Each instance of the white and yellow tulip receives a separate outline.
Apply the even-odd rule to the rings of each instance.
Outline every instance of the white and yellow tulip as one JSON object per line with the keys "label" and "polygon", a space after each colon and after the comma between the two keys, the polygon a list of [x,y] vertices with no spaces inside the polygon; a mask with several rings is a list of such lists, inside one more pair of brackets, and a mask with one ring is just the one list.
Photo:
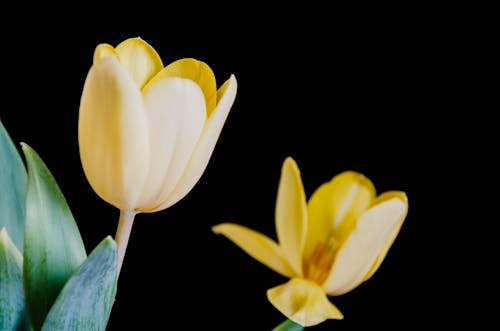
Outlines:
{"label": "white and yellow tulip", "polygon": [[169,207],[184,197],[196,184],[204,172],[236,96],[237,82],[233,74],[217,91],[215,76],[210,67],[203,62],[190,58],[180,59],[164,67],[162,60],[155,50],[141,38],[129,38],[115,48],[108,44],[100,44],[95,49],[93,63],[86,78],[80,104],[78,136],[81,160],[85,174],[94,191],[104,200],[123,211],[135,213],[158,211]]}
{"label": "white and yellow tulip", "polygon": [[371,277],[380,265],[399,232],[408,210],[408,199],[403,191],[388,191],[377,196],[374,186],[370,180],[361,174],[353,171],[348,171],[338,174],[330,181],[320,186],[307,202],[299,170],[294,160],[289,157],[284,161],[278,190],[275,217],[278,242],[249,228],[234,223],[223,223],[213,227],[214,232],[225,236],[254,258],[280,274],[291,279],[286,283],[267,290],[268,300],[289,319],[305,327],[318,324],[327,319],[343,319],[343,314],[329,301],[328,296],[340,295],[350,291]]}

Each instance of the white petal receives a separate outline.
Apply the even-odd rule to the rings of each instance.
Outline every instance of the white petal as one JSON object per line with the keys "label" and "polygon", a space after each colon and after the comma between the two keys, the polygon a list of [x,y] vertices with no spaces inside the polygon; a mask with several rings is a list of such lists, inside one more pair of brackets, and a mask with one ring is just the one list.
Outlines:
{"label": "white petal", "polygon": [[79,117],[79,142],[80,154],[84,171],[90,184],[98,195],[107,202],[122,210],[133,210],[145,181],[149,164],[149,143],[146,118],[144,112],[141,94],[137,86],[123,66],[118,61],[116,57],[110,56],[97,61],[90,69],[84,85],[81,99]]}
{"label": "white petal", "polygon": [[146,211],[156,208],[172,192],[187,164],[204,126],[206,115],[204,95],[198,85],[191,80],[173,77],[163,79],[148,85],[144,93],[144,100],[149,126],[151,154],[151,163],[147,180],[141,200],[141,210]]}
{"label": "white petal", "polygon": [[405,192],[399,191],[387,191],[380,195],[375,203],[380,203],[386,200],[394,198],[398,198],[402,200],[406,205],[406,212],[403,214],[401,216],[397,226],[394,229],[391,235],[387,239],[379,253],[377,257],[369,271],[365,276],[363,280],[364,281],[368,280],[375,272],[378,269],[396,238],[407,215],[408,207],[408,199]]}
{"label": "white petal", "polygon": [[223,126],[235,99],[237,88],[237,82],[235,77],[232,75],[223,85],[219,90],[220,98],[216,107],[209,117],[193,153],[190,161],[177,185],[172,193],[157,210],[164,209],[174,204],[185,196],[194,186],[198,181],[205,170],[216,144]]}
{"label": "white petal", "polygon": [[406,214],[407,206],[407,202],[398,198],[394,198],[382,202],[367,210],[359,219],[353,231],[339,250],[335,259],[331,272],[324,285],[325,291],[331,295],[339,295],[348,292],[360,284],[383,249],[386,242],[393,234],[395,229],[400,225],[401,217]]}

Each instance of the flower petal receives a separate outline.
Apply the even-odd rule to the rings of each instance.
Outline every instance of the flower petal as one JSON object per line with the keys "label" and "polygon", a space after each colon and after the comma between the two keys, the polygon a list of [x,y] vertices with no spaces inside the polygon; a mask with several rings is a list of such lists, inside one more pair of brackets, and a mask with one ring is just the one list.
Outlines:
{"label": "flower petal", "polygon": [[355,221],[361,214],[372,202],[375,197],[375,189],[371,181],[361,174],[353,171],[346,171],[337,175],[330,181],[322,185],[314,192],[309,201],[307,206],[308,214],[308,222],[307,237],[304,252],[306,262],[313,252],[318,242],[327,243],[333,239],[338,243],[342,243],[355,225]]}
{"label": "flower petal", "polygon": [[119,60],[136,82],[140,89],[155,75],[161,70],[163,69],[163,64],[160,57],[153,47],[139,37],[129,38],[118,45],[115,50],[118,55]]}
{"label": "flower petal", "polygon": [[374,206],[384,201],[389,200],[393,198],[398,198],[405,202],[406,206],[406,210],[401,216],[398,225],[394,229],[391,235],[387,239],[377,258],[368,273],[364,277],[363,281],[369,279],[378,268],[384,259],[391,246],[398,234],[405,218],[407,214],[408,208],[408,201],[407,197],[405,193],[400,191],[390,191],[382,194],[374,201]]}
{"label": "flower petal", "polygon": [[151,159],[148,177],[139,206],[141,211],[156,211],[158,206],[165,200],[175,187],[187,164],[202,131],[206,118],[205,103],[203,95],[198,85],[189,79],[167,77],[148,85],[144,90],[144,102],[149,125],[149,133],[151,153]]}
{"label": "flower petal", "polygon": [[281,248],[276,242],[264,235],[251,229],[240,225],[229,223],[223,223],[212,227],[212,230],[217,234],[221,234],[225,236],[255,259],[277,272],[286,277],[292,277],[295,275],[284,255]]}
{"label": "flower petal", "polygon": [[194,186],[203,174],[214,149],[219,136],[228,114],[232,106],[236,96],[237,86],[236,78],[232,75],[218,91],[218,102],[216,108],[209,117],[206,123],[201,136],[197,144],[189,162],[181,178],[171,195],[159,206],[157,210],[165,209],[174,204],[185,196]]}
{"label": "flower petal", "polygon": [[275,215],[276,221],[276,230],[279,243],[293,268],[297,274],[302,275],[302,256],[305,238],[306,238],[307,213],[306,198],[299,170],[297,165],[291,157],[287,157],[283,163],[278,190]]}
{"label": "flower petal", "polygon": [[314,326],[328,319],[343,319],[343,315],[328,299],[322,288],[313,282],[303,279],[295,278],[282,285],[272,288],[267,291],[268,300],[282,313],[289,319],[305,327]]}
{"label": "flower petal", "polygon": [[147,125],[143,107],[141,94],[136,85],[115,57],[110,56],[99,61],[90,69],[84,85],[80,104],[78,136],[81,159],[84,171],[90,184],[98,195],[107,202],[122,210],[132,210],[144,184],[147,174],[145,170],[149,168],[149,147]]}
{"label": "flower petal", "polygon": [[382,198],[381,202],[375,205],[362,214],[357,222],[356,226],[345,242],[340,248],[335,259],[331,272],[324,285],[325,291],[331,295],[339,295],[348,292],[360,284],[365,278],[380,255],[385,253],[386,245],[394,235],[394,233],[401,225],[401,220],[407,212],[408,205],[406,200],[402,199],[397,195],[388,199]]}
{"label": "flower petal", "polygon": [[210,115],[213,110],[215,109],[217,100],[217,91],[216,80],[213,72],[207,64],[201,61],[191,58],[184,58],[173,62],[167,66],[152,79],[152,83],[158,79],[162,79],[166,77],[178,77],[190,79],[197,83],[203,91],[207,108],[207,115]]}
{"label": "flower petal", "polygon": [[104,44],[100,44],[95,48],[93,60],[94,64],[98,61],[106,57],[111,56],[118,56],[115,51],[114,47],[108,44],[102,43]]}

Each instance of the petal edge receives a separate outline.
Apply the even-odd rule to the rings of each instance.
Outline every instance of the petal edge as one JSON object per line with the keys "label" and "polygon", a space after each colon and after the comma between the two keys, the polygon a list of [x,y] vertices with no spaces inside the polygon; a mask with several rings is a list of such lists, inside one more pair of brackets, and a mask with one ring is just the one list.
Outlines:
{"label": "petal edge", "polygon": [[280,178],[277,197],[275,215],[277,236],[279,243],[291,264],[297,274],[302,275],[302,257],[306,235],[307,213],[306,199],[299,168],[296,163],[291,157],[287,157],[283,163]]}
{"label": "petal edge", "polygon": [[212,227],[213,232],[224,235],[248,254],[258,261],[275,271],[286,277],[290,277],[294,276],[294,273],[282,251],[276,242],[264,235],[256,231],[237,224],[227,223],[223,223]]}
{"label": "petal edge", "polygon": [[322,288],[310,281],[298,278],[294,278],[284,284],[272,288],[267,291],[268,300],[282,313],[289,319],[305,327],[314,326],[328,319],[343,319],[342,313],[330,302]]}
{"label": "petal edge", "polygon": [[146,117],[143,108],[142,96],[136,85],[116,57],[110,56],[102,59],[92,66],[85,81],[80,103],[78,126],[78,138],[81,161],[86,177],[96,193],[104,200],[120,209],[127,210],[133,210],[145,181],[147,173],[143,170],[149,167],[149,142]]}
{"label": "petal edge", "polygon": [[372,207],[363,213],[357,222],[356,226],[347,239],[339,249],[330,273],[324,285],[326,292],[331,295],[339,295],[347,292],[353,289],[359,285],[370,271],[372,267],[383,250],[388,239],[390,239],[394,232],[400,225],[400,220],[406,213],[407,204],[402,200],[396,197],[384,201]]}
{"label": "petal edge", "polygon": [[231,76],[218,91],[222,91],[220,99],[214,111],[210,114],[189,162],[184,172],[171,195],[167,198],[157,210],[168,208],[180,200],[187,195],[202,176],[207,166],[227,117],[235,99],[237,90],[237,82],[235,76]]}

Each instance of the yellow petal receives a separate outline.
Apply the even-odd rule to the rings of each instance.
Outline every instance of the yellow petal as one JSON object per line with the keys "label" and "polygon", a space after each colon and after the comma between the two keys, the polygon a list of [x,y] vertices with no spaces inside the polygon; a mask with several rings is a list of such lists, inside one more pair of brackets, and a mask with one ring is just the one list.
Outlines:
{"label": "yellow petal", "polygon": [[140,90],[153,76],[163,69],[163,64],[160,57],[153,47],[140,38],[136,37],[134,38],[129,38],[118,45],[115,50],[118,55],[120,62],[127,70],[139,87]]}
{"label": "yellow petal", "polygon": [[111,45],[107,44],[99,44],[96,48],[94,52],[94,56],[93,60],[94,64],[98,61],[106,57],[111,56],[117,56],[115,50]]}
{"label": "yellow petal", "polygon": [[148,178],[144,188],[140,205],[141,211],[156,211],[158,206],[165,200],[174,188],[188,162],[201,133],[205,122],[206,116],[204,97],[198,85],[189,79],[177,78],[166,78],[147,85],[143,92],[146,115],[148,119],[151,156]]}
{"label": "yellow petal", "polygon": [[92,66],[85,81],[80,104],[78,136],[81,160],[85,174],[90,184],[98,195],[107,202],[122,210],[133,210],[146,178],[149,161],[149,148],[147,122],[142,104],[142,97],[136,85],[115,57],[106,57]]}
{"label": "yellow petal", "polygon": [[374,263],[367,274],[362,281],[369,279],[378,268],[384,259],[386,255],[393,243],[399,232],[404,220],[406,217],[408,209],[408,201],[407,197],[405,193],[400,191],[390,191],[382,194],[374,201],[373,206],[393,198],[398,198],[402,200],[406,204],[406,208],[405,212],[401,216],[398,225],[394,229],[391,235],[388,237]]}
{"label": "yellow petal", "polygon": [[278,190],[275,215],[276,221],[276,230],[279,243],[288,259],[292,267],[297,274],[302,275],[302,255],[306,233],[307,211],[306,200],[303,186],[299,170],[296,163],[291,157],[287,157],[283,163]]}
{"label": "yellow petal", "polygon": [[314,326],[328,319],[343,319],[343,315],[328,299],[323,289],[316,284],[310,281],[303,279],[295,278],[282,285],[272,288],[267,291],[268,300],[282,313],[289,319],[305,327]]}
{"label": "yellow petal", "polygon": [[307,206],[308,214],[308,223],[307,236],[304,254],[306,261],[313,252],[318,242],[327,243],[333,239],[339,243],[343,242],[354,226],[356,220],[366,209],[372,202],[375,197],[375,189],[371,181],[363,175],[353,171],[346,171],[337,175],[330,181],[322,185],[314,192],[309,201]]}
{"label": "yellow petal", "polygon": [[223,85],[219,90],[217,107],[209,117],[206,123],[202,133],[189,162],[181,178],[172,193],[162,205],[158,207],[158,210],[164,209],[174,204],[185,196],[191,190],[201,177],[206,167],[214,149],[219,136],[236,96],[237,86],[237,82],[235,77],[232,75]]}
{"label": "yellow petal", "polygon": [[357,222],[356,226],[345,242],[340,248],[335,259],[331,272],[324,285],[326,292],[331,295],[339,295],[348,292],[360,284],[368,273],[378,257],[384,251],[386,244],[392,237],[401,224],[401,219],[407,212],[407,200],[402,200],[399,196],[395,196],[389,199],[385,199],[372,207],[362,214]]}
{"label": "yellow petal", "polygon": [[179,77],[193,80],[195,82],[199,85],[203,92],[207,108],[207,113],[209,116],[216,107],[217,97],[217,91],[216,80],[213,72],[207,64],[201,61],[191,58],[185,58],[173,62],[167,66],[152,79],[152,82],[167,77]]}
{"label": "yellow petal", "polygon": [[215,233],[224,235],[234,243],[255,259],[277,272],[286,277],[292,277],[295,275],[281,249],[273,240],[262,234],[246,227],[240,225],[229,223],[222,223],[211,228]]}

